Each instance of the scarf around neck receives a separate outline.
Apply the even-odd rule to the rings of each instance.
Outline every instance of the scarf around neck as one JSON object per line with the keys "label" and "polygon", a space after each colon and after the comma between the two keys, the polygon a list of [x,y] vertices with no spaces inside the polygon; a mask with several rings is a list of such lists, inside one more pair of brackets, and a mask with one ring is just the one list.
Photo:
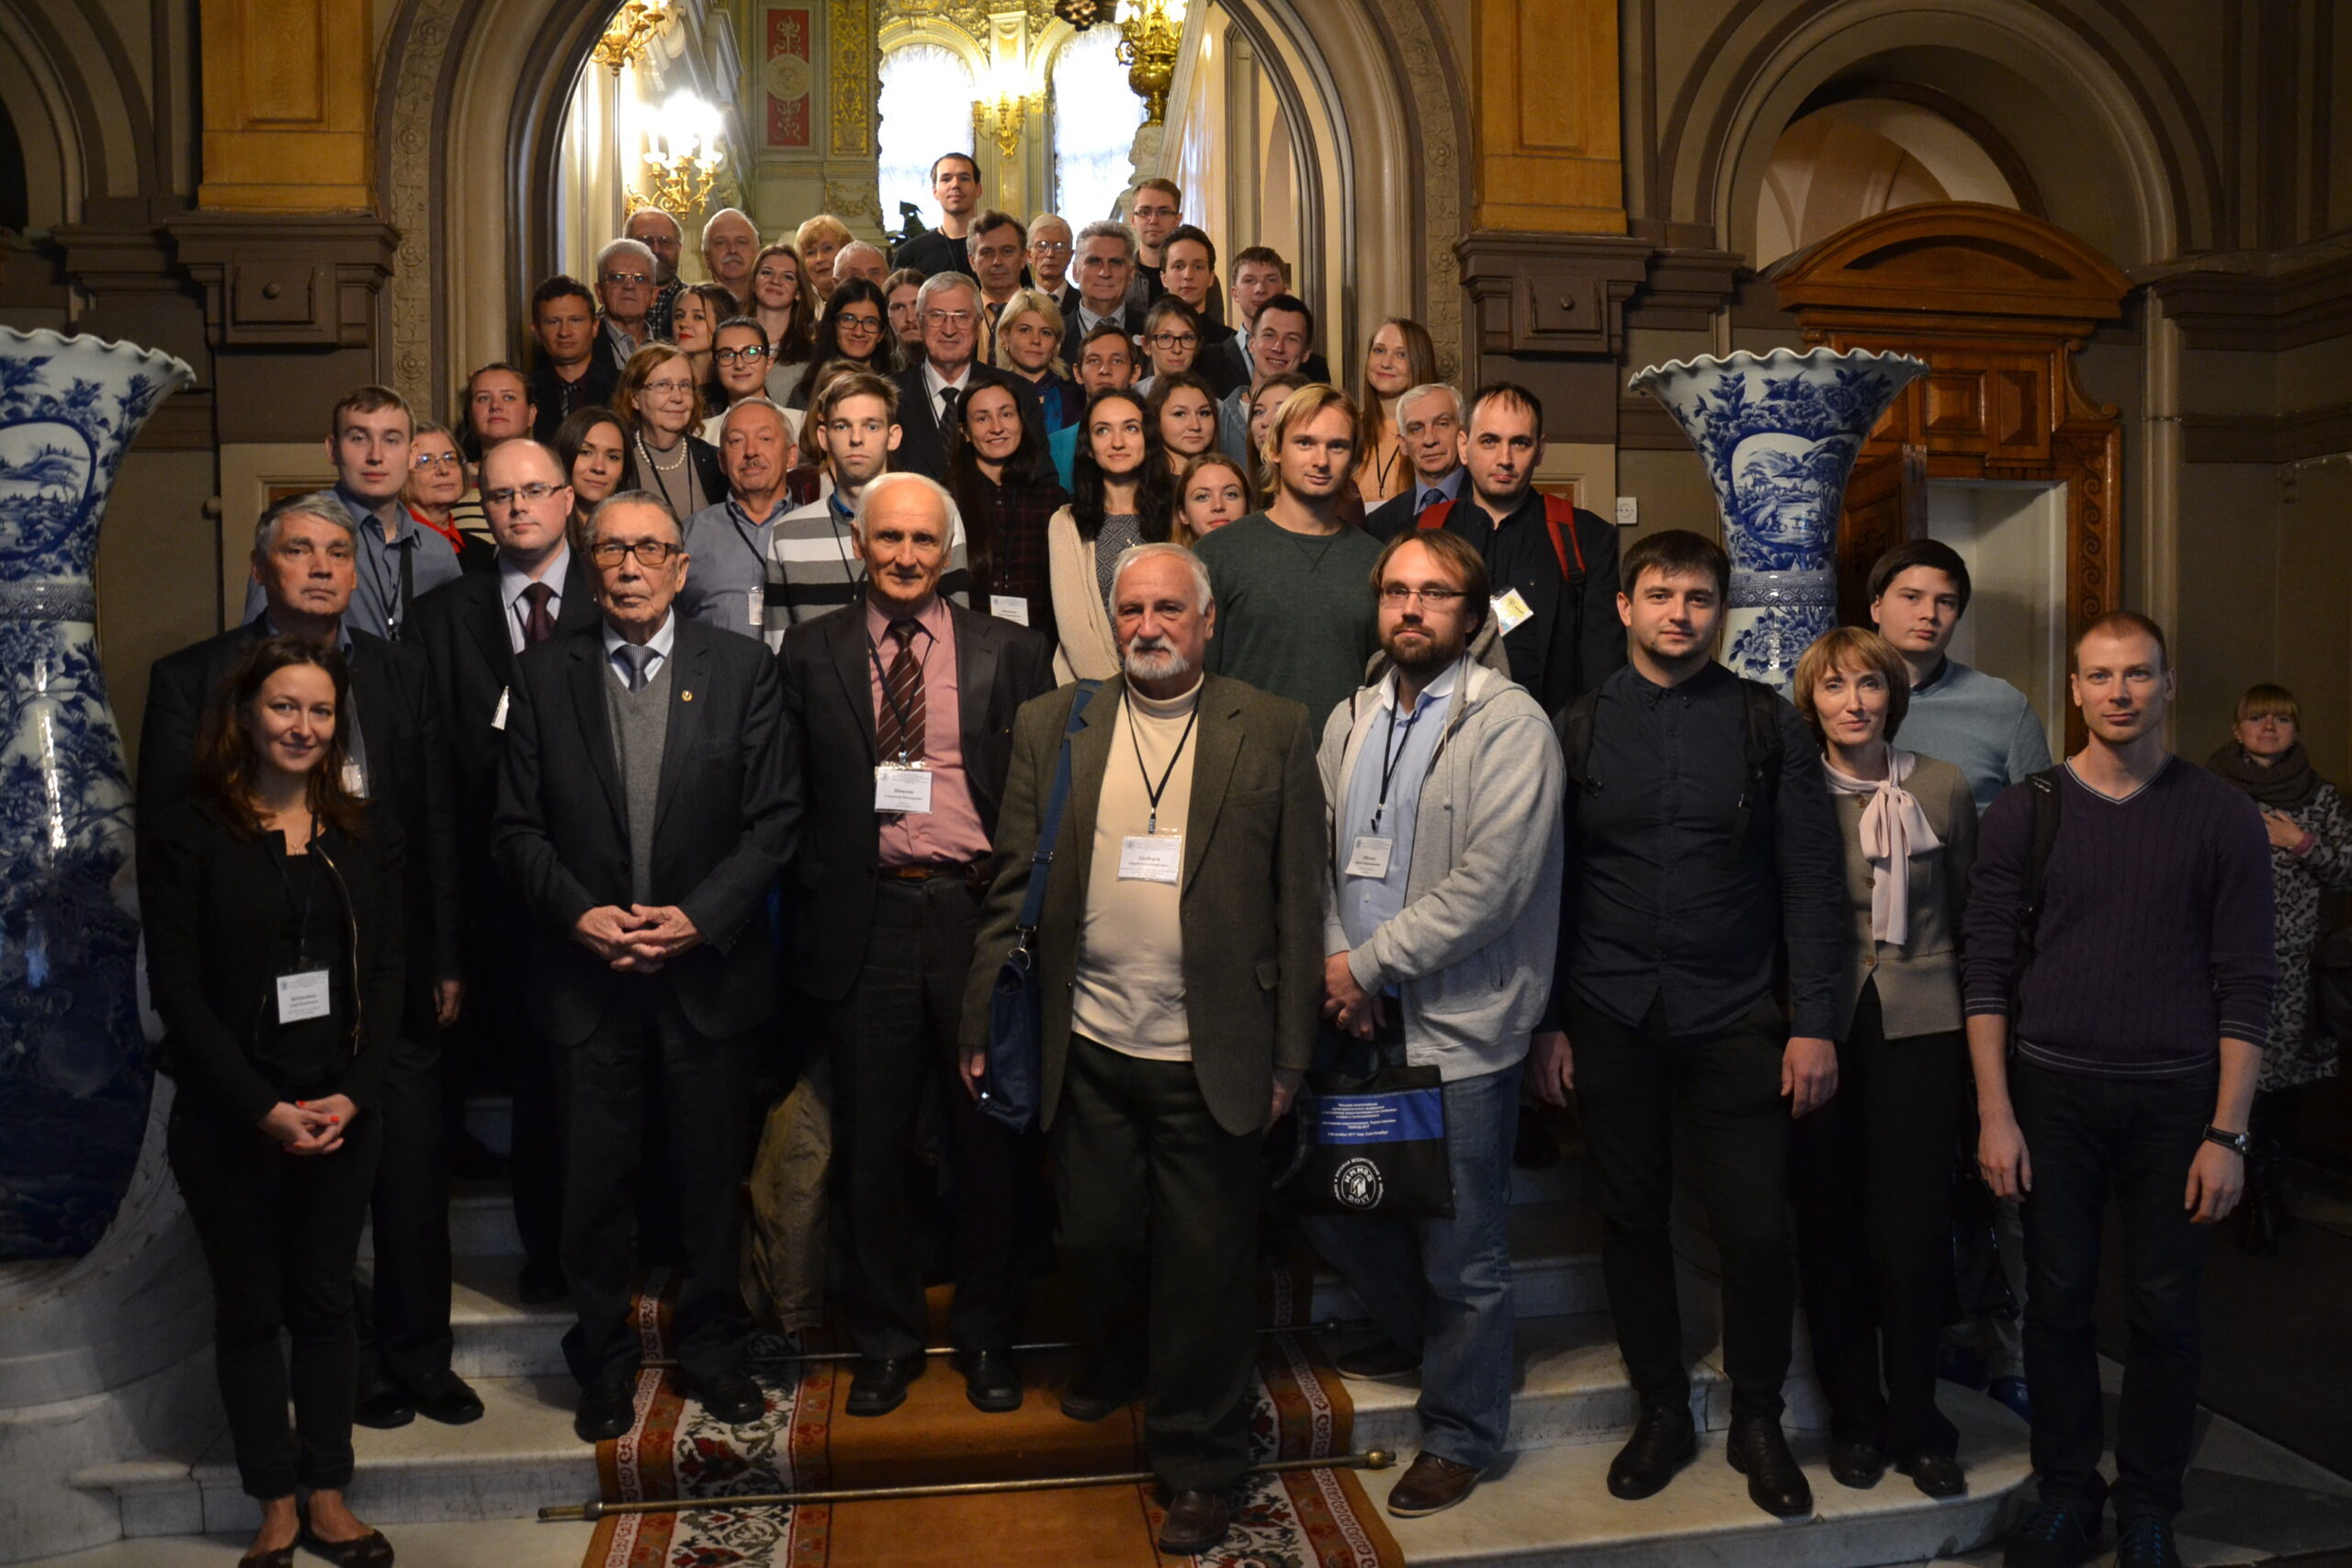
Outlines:
{"label": "scarf around neck", "polygon": [[1939,849],[1941,844],[1915,797],[1902,785],[1916,767],[1917,755],[1889,746],[1887,778],[1874,781],[1846,774],[1825,758],[1824,770],[1833,794],[1867,797],[1860,818],[1860,848],[1871,868],[1871,932],[1874,940],[1903,946],[1908,940],[1908,861],[1913,855]]}
{"label": "scarf around neck", "polygon": [[2273,763],[2266,766],[2253,761],[2233,740],[2214,750],[2206,766],[2246,793],[2262,806],[2288,812],[2308,804],[2322,782],[2311,764],[2303,745],[2298,740]]}

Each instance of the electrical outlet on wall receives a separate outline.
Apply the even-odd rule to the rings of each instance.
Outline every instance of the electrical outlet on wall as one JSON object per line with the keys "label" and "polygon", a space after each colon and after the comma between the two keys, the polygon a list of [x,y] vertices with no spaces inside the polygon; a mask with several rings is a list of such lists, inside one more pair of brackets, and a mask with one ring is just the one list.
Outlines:
{"label": "electrical outlet on wall", "polygon": [[1620,496],[1615,499],[1615,522],[1619,527],[1631,527],[1638,525],[1638,502],[1635,496]]}

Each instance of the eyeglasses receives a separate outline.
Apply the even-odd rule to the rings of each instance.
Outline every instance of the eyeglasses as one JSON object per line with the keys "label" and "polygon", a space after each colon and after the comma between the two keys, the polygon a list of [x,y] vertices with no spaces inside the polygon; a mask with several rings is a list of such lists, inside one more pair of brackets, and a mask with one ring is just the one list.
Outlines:
{"label": "eyeglasses", "polygon": [[1154,346],[1166,350],[1197,346],[1201,340],[1197,334],[1163,332],[1152,335],[1149,341]]}
{"label": "eyeglasses", "polygon": [[412,458],[412,467],[420,472],[438,466],[454,469],[459,468],[463,460],[458,453],[453,451],[441,454],[420,453]]}
{"label": "eyeglasses", "polygon": [[533,482],[521,486],[482,491],[481,498],[485,506],[510,507],[518,500],[535,504],[548,498],[564,486]]}
{"label": "eyeglasses", "polygon": [[969,311],[951,311],[932,310],[924,312],[924,321],[931,325],[963,327],[969,326],[975,320],[974,313]]}
{"label": "eyeglasses", "polygon": [[1401,584],[1384,584],[1380,591],[1380,596],[1387,604],[1400,608],[1416,599],[1431,608],[1442,610],[1448,609],[1465,596],[1461,591],[1446,588],[1415,588]]}
{"label": "eyeglasses", "polygon": [[1039,240],[1032,243],[1029,248],[1030,254],[1058,254],[1067,255],[1072,251],[1072,245],[1066,242],[1054,242]]}
{"label": "eyeglasses", "polygon": [[749,345],[739,348],[721,348],[714,351],[714,361],[722,366],[755,363],[768,356],[770,351],[765,345]]}
{"label": "eyeglasses", "polygon": [[602,276],[602,281],[607,285],[625,286],[642,286],[650,282],[649,276],[641,273],[620,273],[607,272]]}
{"label": "eyeglasses", "polygon": [[649,380],[642,385],[645,393],[664,394],[692,393],[695,385],[691,380],[673,379]]}
{"label": "eyeglasses", "polygon": [[837,333],[876,333],[881,330],[880,317],[863,313],[846,314],[837,316]]}
{"label": "eyeglasses", "polygon": [[666,564],[673,556],[683,554],[683,547],[660,540],[599,541],[590,550],[591,557],[600,568],[607,570],[617,567],[625,557],[633,555],[640,564],[650,568],[659,568]]}

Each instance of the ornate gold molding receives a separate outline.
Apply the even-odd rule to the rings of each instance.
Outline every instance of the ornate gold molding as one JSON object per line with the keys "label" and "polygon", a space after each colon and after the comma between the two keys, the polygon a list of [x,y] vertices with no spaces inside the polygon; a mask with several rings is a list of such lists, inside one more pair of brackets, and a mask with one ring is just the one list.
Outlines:
{"label": "ornate gold molding", "polygon": [[829,12],[831,153],[835,156],[869,157],[876,152],[875,101],[878,76],[874,57],[875,25],[869,0],[833,0]]}

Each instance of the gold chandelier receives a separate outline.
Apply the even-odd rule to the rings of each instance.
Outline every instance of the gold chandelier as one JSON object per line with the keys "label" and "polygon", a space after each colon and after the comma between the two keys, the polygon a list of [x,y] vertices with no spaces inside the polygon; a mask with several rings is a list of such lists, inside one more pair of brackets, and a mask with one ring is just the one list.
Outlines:
{"label": "gold chandelier", "polygon": [[675,16],[671,0],[625,0],[592,51],[592,62],[607,66],[616,77],[644,56],[650,43]]}
{"label": "gold chandelier", "polygon": [[719,111],[689,92],[674,93],[642,126],[643,161],[650,172],[649,185],[637,192],[639,204],[658,207],[682,221],[701,212],[709,198],[725,159]]}
{"label": "gold chandelier", "polygon": [[1115,20],[1123,39],[1117,47],[1116,60],[1129,67],[1128,84],[1146,102],[1146,124],[1162,124],[1183,34],[1184,0],[1119,0]]}
{"label": "gold chandelier", "polygon": [[1014,154],[1023,135],[1027,116],[1042,107],[1040,95],[1001,92],[992,99],[974,99],[972,108],[975,146],[993,139],[1001,157],[1009,159]]}

